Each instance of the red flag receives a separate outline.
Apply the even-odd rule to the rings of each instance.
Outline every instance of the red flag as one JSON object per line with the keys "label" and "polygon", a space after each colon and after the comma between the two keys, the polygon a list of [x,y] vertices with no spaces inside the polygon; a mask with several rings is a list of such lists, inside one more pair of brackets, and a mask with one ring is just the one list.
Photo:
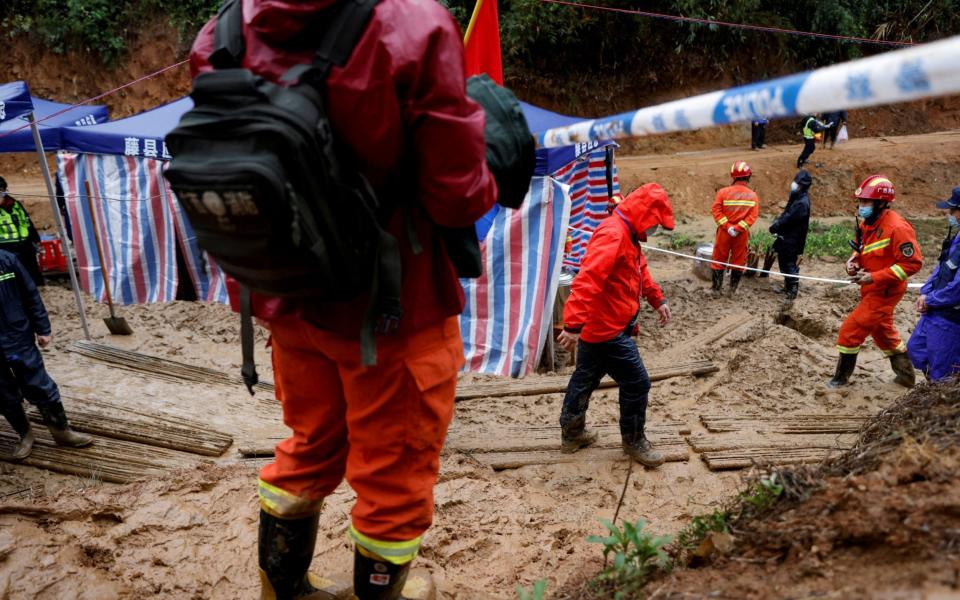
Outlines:
{"label": "red flag", "polygon": [[500,41],[497,5],[497,0],[478,0],[464,39],[467,77],[485,72],[498,84],[503,85],[503,76]]}

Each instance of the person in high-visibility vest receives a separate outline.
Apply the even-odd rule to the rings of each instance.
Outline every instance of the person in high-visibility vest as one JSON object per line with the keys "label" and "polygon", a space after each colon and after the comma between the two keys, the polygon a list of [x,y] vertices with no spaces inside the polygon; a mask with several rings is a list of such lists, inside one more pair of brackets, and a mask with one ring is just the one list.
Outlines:
{"label": "person in high-visibility vest", "polygon": [[804,118],[802,130],[804,141],[804,148],[798,158],[796,166],[799,170],[805,164],[816,148],[816,134],[824,131],[833,125],[833,123],[824,123],[818,120],[812,114]]}
{"label": "person in high-visibility vest", "polygon": [[0,176],[0,248],[12,253],[19,259],[34,282],[38,286],[43,286],[43,279],[37,258],[38,254],[40,239],[39,235],[22,204],[9,194],[7,182]]}
{"label": "person in high-visibility vest", "polygon": [[747,259],[750,228],[757,220],[759,212],[759,200],[756,192],[748,187],[752,172],[751,168],[746,162],[736,161],[731,168],[732,185],[723,188],[718,191],[712,205],[712,214],[717,226],[712,257],[715,262],[711,264],[712,272],[712,289],[715,296],[721,295],[726,266],[717,262],[731,264],[730,293],[735,293],[739,285]]}
{"label": "person in high-visibility vest", "polygon": [[834,389],[847,384],[854,371],[861,346],[868,336],[872,337],[877,347],[890,361],[898,384],[911,388],[915,382],[915,372],[907,353],[907,349],[894,324],[894,309],[907,290],[907,279],[922,268],[922,257],[913,227],[907,220],[890,208],[895,199],[895,187],[888,177],[879,174],[868,177],[857,189],[854,196],[859,202],[858,214],[862,221],[858,224],[856,248],[846,264],[846,270],[852,281],[860,285],[861,300],[840,327],[837,344],[839,356],[835,374],[826,386]]}

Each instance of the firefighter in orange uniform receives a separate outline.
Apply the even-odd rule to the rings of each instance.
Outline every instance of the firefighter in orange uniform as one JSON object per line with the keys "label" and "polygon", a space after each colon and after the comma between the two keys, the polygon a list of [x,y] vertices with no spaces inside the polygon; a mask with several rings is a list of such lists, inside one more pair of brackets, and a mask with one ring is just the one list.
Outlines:
{"label": "firefighter in orange uniform", "polygon": [[[732,185],[719,190],[712,205],[712,214],[717,225],[717,231],[713,249],[712,260],[740,266],[731,268],[730,293],[735,293],[740,282],[747,259],[750,228],[758,218],[759,208],[759,200],[757,194],[748,185],[752,172],[747,162],[739,161],[733,164],[731,168]],[[715,296],[721,296],[725,266],[712,263],[712,289]]]}
{"label": "firefighter in orange uniform", "polygon": [[835,374],[826,386],[834,389],[847,384],[854,370],[860,348],[867,337],[872,336],[877,347],[889,358],[898,383],[911,388],[915,382],[915,372],[906,352],[906,347],[894,325],[894,310],[907,288],[907,279],[922,268],[922,257],[912,225],[889,206],[895,199],[895,187],[885,175],[871,175],[857,189],[854,195],[859,201],[859,217],[863,220],[858,224],[856,248],[845,266],[850,279],[860,285],[861,300],[841,326],[837,344],[839,358]]}

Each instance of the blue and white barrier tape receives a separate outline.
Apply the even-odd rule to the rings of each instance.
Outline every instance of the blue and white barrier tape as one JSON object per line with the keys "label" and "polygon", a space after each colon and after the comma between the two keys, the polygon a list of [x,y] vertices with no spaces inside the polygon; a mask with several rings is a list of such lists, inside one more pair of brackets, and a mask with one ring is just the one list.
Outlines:
{"label": "blue and white barrier tape", "polygon": [[880,105],[960,93],[960,35],[947,39],[772,80],[719,91],[607,117],[584,121],[534,134],[540,146],[553,147],[602,140],[629,138],[678,131],[699,129],[759,119],[786,117]]}

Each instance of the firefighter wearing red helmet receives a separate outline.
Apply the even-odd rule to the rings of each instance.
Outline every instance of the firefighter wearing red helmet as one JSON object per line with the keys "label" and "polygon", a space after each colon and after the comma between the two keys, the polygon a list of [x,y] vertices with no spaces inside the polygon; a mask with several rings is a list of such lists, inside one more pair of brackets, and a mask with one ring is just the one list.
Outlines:
{"label": "firefighter wearing red helmet", "polygon": [[[713,248],[712,260],[724,263],[729,263],[737,266],[731,267],[730,294],[735,293],[741,279],[747,258],[750,228],[758,218],[759,210],[759,200],[756,192],[748,187],[752,172],[750,167],[745,161],[736,161],[731,168],[732,185],[719,189],[712,206],[712,214],[717,226],[717,230]],[[711,264],[712,272],[712,289],[715,296],[720,296],[722,289],[725,266],[715,263]]]}
{"label": "firefighter wearing red helmet", "polygon": [[857,237],[854,251],[846,264],[847,273],[852,281],[860,285],[861,300],[840,327],[837,345],[839,356],[835,374],[826,385],[833,389],[847,384],[854,370],[861,346],[868,336],[872,337],[877,347],[889,358],[898,383],[911,388],[915,382],[914,369],[906,353],[906,347],[894,325],[894,310],[907,288],[907,279],[922,268],[922,257],[913,227],[907,220],[890,208],[895,199],[895,187],[887,176],[878,174],[867,177],[853,195],[859,202]]}

